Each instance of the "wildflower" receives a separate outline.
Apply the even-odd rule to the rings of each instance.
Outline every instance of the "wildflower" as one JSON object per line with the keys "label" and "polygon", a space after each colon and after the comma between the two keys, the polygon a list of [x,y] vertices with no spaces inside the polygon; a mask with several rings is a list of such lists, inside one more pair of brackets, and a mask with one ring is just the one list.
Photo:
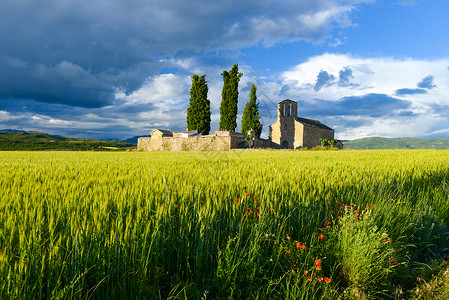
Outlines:
{"label": "wildflower", "polygon": [[327,277],[325,277],[323,278],[326,283],[330,283],[332,281]]}
{"label": "wildflower", "polygon": [[319,234],[318,237],[319,240],[323,240],[324,238],[324,234]]}
{"label": "wildflower", "polygon": [[254,212],[250,211],[249,210],[248,214],[252,214]]}
{"label": "wildflower", "polygon": [[260,217],[261,213],[259,212],[258,211],[257,216]]}
{"label": "wildflower", "polygon": [[241,200],[239,199],[238,197],[236,200],[237,202]]}
{"label": "wildflower", "polygon": [[309,282],[313,280],[312,279],[310,276],[308,279]]}
{"label": "wildflower", "polygon": [[355,204],[352,206],[357,207],[357,205]]}
{"label": "wildflower", "polygon": [[328,226],[326,226],[327,229],[331,229],[330,228],[329,224]]}
{"label": "wildflower", "polygon": [[291,272],[295,274],[295,270],[291,270],[293,271]]}
{"label": "wildflower", "polygon": [[246,213],[246,210],[243,210],[243,213]]}
{"label": "wildflower", "polygon": [[257,210],[260,210],[260,206],[259,207],[258,205]]}
{"label": "wildflower", "polygon": [[387,242],[390,243],[391,243],[391,239],[387,239]]}
{"label": "wildflower", "polygon": [[268,232],[267,234],[266,232],[265,237],[268,238],[269,236]]}
{"label": "wildflower", "polygon": [[254,199],[258,199],[258,197],[257,196],[253,196]]}
{"label": "wildflower", "polygon": [[296,246],[298,249],[301,248],[302,245],[299,241],[298,243],[297,241]]}
{"label": "wildflower", "polygon": [[178,207],[180,205],[176,204],[175,207]]}
{"label": "wildflower", "polygon": [[322,261],[320,259],[316,259],[315,262],[315,263],[317,266],[321,265]]}
{"label": "wildflower", "polygon": [[306,249],[306,246],[304,245],[301,246],[302,249]]}
{"label": "wildflower", "polygon": [[291,251],[290,250],[286,250],[286,253],[291,253]]}
{"label": "wildflower", "polygon": [[342,217],[340,216],[338,216],[338,219],[342,219]]}
{"label": "wildflower", "polygon": [[332,223],[330,222],[326,223],[329,225]]}
{"label": "wildflower", "polygon": [[249,207],[248,206],[248,210],[251,210],[253,208]]}
{"label": "wildflower", "polygon": [[249,193],[244,194],[247,196],[248,196],[251,194]]}
{"label": "wildflower", "polygon": [[304,272],[304,275],[307,275],[308,273],[308,271],[306,269]]}
{"label": "wildflower", "polygon": [[392,261],[396,264],[398,263],[397,260]]}
{"label": "wildflower", "polygon": [[292,238],[289,236],[286,237],[288,241],[289,240]]}
{"label": "wildflower", "polygon": [[389,256],[389,260],[392,260],[391,256],[390,258]]}
{"label": "wildflower", "polygon": [[318,279],[320,282],[324,280],[322,279],[324,278],[320,277]]}
{"label": "wildflower", "polygon": [[317,266],[316,269],[317,270],[321,270],[323,268],[321,266]]}

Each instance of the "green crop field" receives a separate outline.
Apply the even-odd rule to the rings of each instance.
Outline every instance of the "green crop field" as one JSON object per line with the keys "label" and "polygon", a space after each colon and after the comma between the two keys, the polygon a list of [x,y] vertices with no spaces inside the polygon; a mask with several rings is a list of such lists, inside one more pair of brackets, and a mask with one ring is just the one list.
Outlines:
{"label": "green crop field", "polygon": [[443,260],[449,255],[449,151],[423,150],[367,151],[255,151],[174,153],[28,152],[0,152],[0,299],[338,299],[417,298],[422,282],[440,278],[426,297],[448,299],[449,281]]}

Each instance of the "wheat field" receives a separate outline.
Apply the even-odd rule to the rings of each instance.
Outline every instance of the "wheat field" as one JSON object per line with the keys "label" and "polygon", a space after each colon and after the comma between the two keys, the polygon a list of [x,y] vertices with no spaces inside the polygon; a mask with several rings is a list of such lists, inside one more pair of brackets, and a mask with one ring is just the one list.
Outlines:
{"label": "wheat field", "polygon": [[159,153],[124,152],[120,153],[88,152],[0,152],[0,299],[269,299],[408,298],[427,265],[448,255],[449,195],[449,151],[421,150],[388,150],[382,151],[250,151]]}

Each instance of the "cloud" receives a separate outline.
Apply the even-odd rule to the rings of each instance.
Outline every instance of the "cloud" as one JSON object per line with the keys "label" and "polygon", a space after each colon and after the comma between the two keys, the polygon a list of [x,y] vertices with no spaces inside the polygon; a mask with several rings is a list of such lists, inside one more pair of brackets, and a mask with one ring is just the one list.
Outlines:
{"label": "cloud", "polygon": [[[339,138],[350,139],[369,135],[392,136],[425,136],[433,128],[441,128],[441,124],[449,122],[449,110],[446,105],[449,92],[449,75],[447,71],[448,59],[432,60],[398,59],[387,57],[365,58],[348,55],[326,53],[321,55],[311,57],[306,61],[293,67],[282,74],[280,86],[289,85],[284,90],[283,96],[295,100],[301,100],[297,110],[299,115],[308,118],[316,118],[336,130],[336,134]],[[326,88],[314,89],[317,82],[316,73],[320,73],[325,65],[327,75],[322,81]],[[329,78],[331,74],[338,74],[338,82],[324,79]],[[423,88],[400,88],[410,86],[415,86],[418,81]],[[410,128],[398,123],[399,121],[410,124]],[[428,74],[433,74],[431,79]]]}
{"label": "cloud", "polygon": [[397,4],[405,6],[411,6],[416,5],[416,0],[400,0],[402,1],[398,1]]}
{"label": "cloud", "polygon": [[317,77],[317,79],[314,88],[315,91],[319,91],[321,88],[329,86],[335,81],[335,76],[332,75],[325,71],[321,70]]}
{"label": "cloud", "polygon": [[426,94],[427,92],[426,90],[422,89],[416,89],[402,88],[404,89],[400,89],[396,90],[395,94],[398,95],[409,95],[422,94]]}
{"label": "cloud", "polygon": [[431,89],[436,87],[437,86],[433,83],[434,77],[430,75],[429,75],[425,77],[417,84],[417,87],[425,89]]}
{"label": "cloud", "polygon": [[304,103],[304,107],[300,111],[310,117],[324,117],[347,116],[354,116],[371,117],[375,118],[387,116],[393,116],[398,114],[403,110],[408,110],[412,106],[410,101],[398,99],[384,94],[377,94],[373,93],[360,96],[349,96],[336,100],[326,100],[316,99],[310,103]]}
{"label": "cloud", "polygon": [[346,86],[350,85],[350,79],[352,79],[354,77],[352,73],[352,71],[349,67],[345,67],[344,69],[339,71],[339,79],[338,84],[341,86]]}
{"label": "cloud", "polygon": [[261,43],[267,47],[277,43],[303,40],[313,42],[325,41],[333,27],[346,27],[352,25],[351,18],[353,11],[359,4],[373,0],[361,0],[285,1],[280,3],[272,0],[229,1],[221,2],[200,0],[191,2],[180,1],[98,0],[94,2],[85,0],[49,1],[18,0],[2,2],[0,9],[2,49],[0,53],[0,79],[3,83],[0,92],[0,98],[26,98],[45,103],[56,103],[89,108],[110,106],[118,89],[129,95],[140,88],[147,78],[159,74],[160,69],[171,66],[167,61],[158,58],[186,58],[220,50],[232,50]]}

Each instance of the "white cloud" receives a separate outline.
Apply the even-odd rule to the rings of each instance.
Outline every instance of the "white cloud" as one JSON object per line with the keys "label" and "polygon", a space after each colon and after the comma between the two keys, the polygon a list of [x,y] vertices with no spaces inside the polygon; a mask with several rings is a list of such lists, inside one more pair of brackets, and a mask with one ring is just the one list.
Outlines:
{"label": "white cloud", "polygon": [[[444,124],[449,122],[448,100],[449,90],[449,73],[447,69],[449,59],[444,59],[428,61],[424,60],[387,58],[361,58],[348,55],[326,53],[322,55],[311,57],[305,62],[294,67],[282,74],[283,84],[290,86],[285,95],[291,99],[305,101],[304,107],[313,107],[320,99],[343,105],[343,99],[357,97],[376,94],[385,95],[393,99],[410,101],[410,108],[396,111],[386,111],[382,117],[376,118],[360,115],[346,116],[342,117],[349,123],[358,121],[364,124],[347,128],[332,120],[332,116],[323,118],[341,131],[336,134],[341,138],[349,139],[367,136],[425,136],[437,132],[443,133]],[[320,89],[314,89],[318,75],[321,71],[325,71],[330,75],[338,78],[340,70],[349,69],[353,72],[348,84],[339,85],[336,79],[330,86],[324,86]],[[433,77],[435,87],[431,89],[417,89],[417,85],[429,76]],[[412,90],[407,95],[396,92],[401,89]],[[371,105],[376,108],[375,100]],[[436,105],[443,110],[435,109]],[[401,111],[405,113],[402,117]]]}

